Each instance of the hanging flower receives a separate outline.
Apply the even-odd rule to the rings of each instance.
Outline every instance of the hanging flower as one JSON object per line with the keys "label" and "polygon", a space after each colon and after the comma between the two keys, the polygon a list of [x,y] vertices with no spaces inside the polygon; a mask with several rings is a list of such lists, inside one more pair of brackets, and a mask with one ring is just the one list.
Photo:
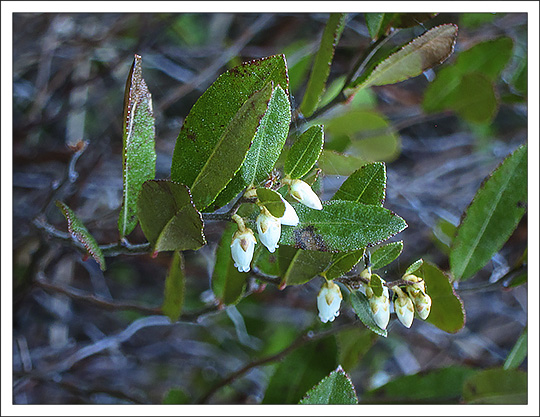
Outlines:
{"label": "hanging flower", "polygon": [[394,308],[396,312],[397,316],[400,321],[405,327],[410,328],[412,324],[414,317],[414,313],[415,309],[411,298],[398,287],[394,287],[394,292],[398,295],[394,302]]}
{"label": "hanging flower", "polygon": [[416,281],[415,283],[406,287],[407,292],[409,295],[414,305],[416,311],[421,319],[425,320],[429,315],[432,302],[430,296],[426,294],[425,285],[424,281],[420,278],[413,275],[408,275],[403,278],[409,281]]}
{"label": "hanging flower", "polygon": [[324,324],[329,321],[332,322],[339,314],[339,312],[342,296],[339,286],[332,281],[325,281],[317,297],[317,304],[319,312],[319,317]]}
{"label": "hanging flower", "polygon": [[319,198],[315,192],[311,188],[308,184],[301,180],[297,179],[293,179],[288,181],[290,188],[290,193],[296,200],[310,208],[318,210],[322,210],[322,204]]}
{"label": "hanging flower", "polygon": [[261,212],[257,218],[256,222],[257,226],[257,229],[261,243],[268,248],[268,249],[272,254],[278,247],[278,242],[280,238],[281,230],[281,220],[271,215],[265,207],[261,207]]}
{"label": "hanging flower", "polygon": [[234,266],[237,267],[239,272],[247,272],[250,270],[250,266],[253,256],[256,240],[252,230],[248,228],[244,228],[244,230],[239,230],[234,234],[231,246],[231,254],[234,261],[235,261]]}
{"label": "hanging flower", "polygon": [[369,299],[369,303],[372,315],[376,323],[380,328],[384,330],[387,326],[389,322],[390,315],[389,292],[387,287],[383,285],[383,292],[381,296],[375,296],[371,287],[368,286],[366,289],[366,295]]}
{"label": "hanging flower", "polygon": [[279,219],[282,225],[294,226],[298,225],[299,221],[298,215],[297,214],[295,210],[289,202],[282,197],[281,198],[281,199],[285,205],[285,211],[282,217],[280,218]]}

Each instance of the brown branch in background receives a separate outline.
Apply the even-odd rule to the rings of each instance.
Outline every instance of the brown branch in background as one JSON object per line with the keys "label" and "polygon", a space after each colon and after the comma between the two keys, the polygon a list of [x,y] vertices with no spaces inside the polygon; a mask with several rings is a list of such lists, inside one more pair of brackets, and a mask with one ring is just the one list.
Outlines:
{"label": "brown branch in background", "polygon": [[351,328],[355,326],[357,322],[353,322],[338,326],[335,326],[328,330],[317,333],[313,333],[312,331],[308,331],[300,336],[288,346],[277,353],[273,355],[267,356],[251,362],[234,372],[217,383],[206,392],[197,402],[199,404],[207,403],[210,398],[221,388],[232,383],[250,370],[256,367],[280,360],[293,351],[310,342],[316,341],[328,336],[338,333],[343,330]]}

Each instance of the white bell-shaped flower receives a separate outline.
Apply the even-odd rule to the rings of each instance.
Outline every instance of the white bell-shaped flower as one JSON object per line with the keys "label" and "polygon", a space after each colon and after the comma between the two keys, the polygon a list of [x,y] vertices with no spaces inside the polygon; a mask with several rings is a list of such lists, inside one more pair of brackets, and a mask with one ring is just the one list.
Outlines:
{"label": "white bell-shaped flower", "polygon": [[268,210],[264,207],[262,207],[261,212],[257,218],[256,222],[257,226],[257,230],[259,235],[259,239],[263,245],[267,247],[272,254],[278,247],[278,242],[280,238],[281,230],[281,220],[271,215]]}
{"label": "white bell-shaped flower", "polygon": [[280,218],[279,219],[282,225],[294,226],[298,225],[299,221],[298,215],[297,214],[295,210],[289,202],[282,197],[281,198],[282,200],[285,205],[285,211],[282,217]]}
{"label": "white bell-shaped flower", "polygon": [[398,288],[393,289],[395,290],[398,296],[394,302],[394,308],[398,318],[405,327],[410,328],[412,324],[414,317],[414,313],[415,309],[411,298]]}
{"label": "white bell-shaped flower", "polygon": [[322,286],[317,298],[317,304],[319,312],[319,317],[323,323],[332,322],[339,314],[340,305],[343,298],[339,286],[332,281],[326,281]]}
{"label": "white bell-shaped flower", "polygon": [[308,184],[301,180],[297,179],[292,179],[289,184],[290,186],[290,193],[296,200],[310,208],[318,210],[322,210],[322,204],[319,198],[315,192],[311,188]]}
{"label": "white bell-shaped flower", "polygon": [[245,228],[243,231],[239,230],[234,234],[231,246],[231,254],[234,261],[235,261],[234,266],[237,267],[239,272],[247,272],[250,270],[250,266],[253,256],[256,240],[251,229]]}
{"label": "white bell-shaped flower", "polygon": [[412,299],[415,307],[416,311],[421,319],[426,320],[429,315],[432,302],[430,296],[424,293],[420,293]]}
{"label": "white bell-shaped flower", "polygon": [[382,329],[386,329],[390,319],[390,309],[389,292],[387,287],[383,285],[383,292],[381,296],[375,296],[371,287],[366,287],[366,294],[369,299],[369,303],[373,318],[378,326]]}

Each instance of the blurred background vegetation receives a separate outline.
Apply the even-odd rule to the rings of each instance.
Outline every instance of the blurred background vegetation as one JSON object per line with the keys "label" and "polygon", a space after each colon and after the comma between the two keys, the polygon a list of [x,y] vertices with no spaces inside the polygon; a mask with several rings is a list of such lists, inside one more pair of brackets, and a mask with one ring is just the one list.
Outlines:
{"label": "blurred background vegetation", "polygon": [[[109,267],[104,274],[94,261],[85,261],[68,243],[51,238],[33,226],[32,219],[43,216],[63,231],[65,222],[58,208],[46,204],[53,192],[73,208],[101,244],[118,240],[116,225],[122,190],[122,106],[125,81],[135,53],[142,55],[144,75],[153,97],[156,120],[157,178],[168,178],[175,142],[184,118],[199,96],[224,71],[247,60],[284,53],[288,63],[293,110],[300,102],[328,14],[20,14],[13,16],[13,257],[14,261],[13,398],[15,404],[64,403],[190,403],[203,396],[208,388],[249,362],[278,352],[306,331],[326,329],[353,313],[344,309],[334,324],[319,323],[315,300],[320,280],[282,291],[270,286],[263,292],[250,295],[235,307],[171,325],[157,316],[142,317],[162,302],[164,281],[172,254],[115,257],[107,260]],[[448,248],[460,217],[485,177],[511,152],[527,140],[527,14],[440,14],[420,25],[399,31],[384,47],[381,54],[442,23],[456,23],[460,29],[454,54],[442,65],[406,82],[363,90],[348,104],[335,107],[311,123],[325,123],[326,149],[319,163],[326,175],[321,184],[322,200],[329,198],[348,175],[364,161],[386,161],[388,171],[386,207],[401,215],[410,226],[393,240],[404,240],[403,256],[379,273],[387,279],[398,279],[409,264],[421,257],[448,270]],[[502,367],[527,324],[527,282],[501,279],[524,254],[527,243],[526,215],[511,238],[485,269],[457,288],[467,313],[466,327],[456,334],[447,334],[418,319],[410,330],[391,320],[388,339],[378,337],[361,326],[297,349],[283,360],[289,370],[275,362],[252,369],[216,393],[210,402],[250,404],[293,401],[296,392],[303,393],[340,363],[351,376],[361,403],[457,403],[471,400],[464,391],[464,381],[475,371]],[[213,222],[204,229],[210,244],[199,251],[185,253],[187,277],[185,311],[204,308],[212,298],[210,283],[216,246],[225,225]],[[325,100],[329,102],[358,58],[371,42],[363,14],[350,14],[334,58]],[[77,182],[64,182],[73,147],[82,139],[89,145],[76,164]],[[73,297],[75,291],[110,302],[150,306],[148,311],[135,308],[107,308]],[[459,95],[451,104],[433,98],[435,90]],[[461,61],[459,55],[479,44],[485,44]],[[144,242],[139,226],[130,241]],[[512,364],[526,371],[527,360]],[[50,284],[49,289],[36,282],[36,276]],[[494,41],[502,37],[512,41],[503,45]],[[60,288],[75,289],[68,297]]]}

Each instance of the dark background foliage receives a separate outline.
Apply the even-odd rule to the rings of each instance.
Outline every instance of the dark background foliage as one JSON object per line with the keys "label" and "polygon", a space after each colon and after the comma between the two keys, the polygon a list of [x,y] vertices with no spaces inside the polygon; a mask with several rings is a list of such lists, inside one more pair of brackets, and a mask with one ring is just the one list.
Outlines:
{"label": "dark background foliage", "polygon": [[[58,288],[74,288],[114,304],[124,301],[153,308],[162,304],[164,279],[172,255],[163,253],[156,257],[123,255],[107,259],[108,269],[104,274],[94,261],[85,261],[68,243],[52,238],[32,225],[33,218],[44,216],[62,231],[66,225],[58,208],[46,204],[52,193],[72,207],[101,244],[118,240],[116,225],[122,190],[121,120],[124,85],[135,52],[143,57],[144,76],[153,96],[156,119],[157,178],[168,178],[175,141],[183,121],[195,101],[222,71],[251,59],[285,52],[289,66],[294,107],[300,102],[308,75],[306,71],[327,18],[326,14],[98,14],[20,13],[13,16],[13,257],[14,261],[13,398],[15,404],[100,403],[161,403],[171,388],[182,389],[175,401],[196,401],[211,385],[251,360],[279,351],[308,328],[319,329],[315,299],[321,281],[279,291],[272,286],[243,300],[237,307],[204,316],[198,320],[170,325],[163,317],[151,316],[143,309],[107,309],[35,284],[36,276]],[[492,124],[473,125],[450,112],[425,115],[420,107],[429,78],[421,76],[402,83],[373,89],[376,109],[398,128],[401,143],[396,156],[388,164],[387,207],[405,218],[410,227],[395,238],[405,240],[403,256],[380,272],[389,279],[397,279],[409,264],[421,257],[448,269],[447,251],[441,237],[446,224],[456,224],[485,177],[512,151],[527,140],[527,98],[515,85],[515,76],[526,53],[527,15],[523,14],[472,15],[439,14],[425,26],[452,22],[460,25],[456,54],[475,44],[504,34],[514,40],[514,56],[496,85],[501,104]],[[397,377],[454,365],[480,369],[501,366],[527,322],[527,285],[505,289],[499,279],[522,254],[527,244],[527,222],[525,217],[507,244],[485,269],[458,288],[467,313],[467,326],[457,334],[448,334],[418,320],[409,330],[392,320],[389,337],[366,341],[366,352],[358,352],[359,365],[348,370],[360,397],[370,389]],[[209,284],[216,244],[225,225],[213,222],[204,229],[210,244],[197,252],[186,252],[186,311],[199,310],[211,296]],[[337,49],[329,81],[345,73],[370,42],[363,14],[352,14]],[[211,399],[219,403],[261,403],[273,365],[255,368]],[[90,142],[75,166],[79,176],[74,184],[62,182],[72,155],[71,146],[82,140]],[[345,178],[331,175],[323,179],[322,200],[330,197]],[[395,46],[425,31],[418,26],[402,32],[393,41]],[[145,241],[139,227],[131,237],[133,243]],[[459,394],[431,401],[458,402]],[[380,402],[394,401],[389,395]]]}

